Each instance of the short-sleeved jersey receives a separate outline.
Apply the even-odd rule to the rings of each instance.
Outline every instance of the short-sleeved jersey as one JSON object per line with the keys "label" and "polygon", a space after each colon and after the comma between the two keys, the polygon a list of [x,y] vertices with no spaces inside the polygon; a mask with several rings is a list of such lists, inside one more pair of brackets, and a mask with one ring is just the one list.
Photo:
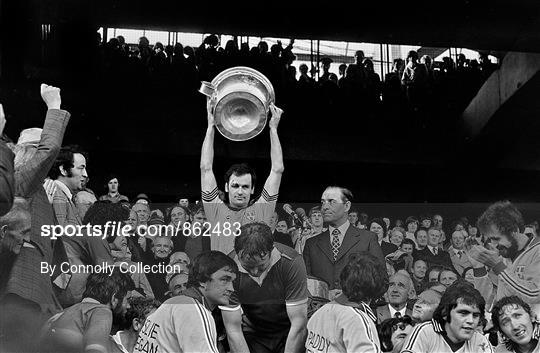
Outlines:
{"label": "short-sleeved jersey", "polygon": [[182,295],[170,299],[166,301],[153,313],[147,318],[141,330],[134,348],[134,353],[178,353],[195,352],[218,353],[216,327],[211,312],[201,303],[194,298]]}
{"label": "short-sleeved jersey", "polygon": [[228,255],[234,248],[234,235],[229,235],[224,231],[225,227],[230,228],[234,233],[238,228],[235,223],[242,225],[255,222],[263,222],[269,225],[276,206],[278,195],[269,195],[265,188],[258,200],[249,206],[243,209],[237,210],[231,208],[219,198],[219,191],[217,187],[209,192],[202,192],[202,201],[206,216],[211,226],[211,230],[210,234],[211,240],[211,250],[218,250]]}
{"label": "short-sleeved jersey", "polygon": [[47,333],[44,347],[46,352],[65,351],[81,352],[91,348],[98,349],[108,347],[109,343],[109,335],[112,324],[112,313],[110,307],[100,303],[96,300],[92,298],[84,298],[81,302],[74,305],[57,314],[49,319],[44,328]]}
{"label": "short-sleeved jersey", "polygon": [[492,353],[494,352],[492,347],[488,340],[481,334],[475,331],[470,340],[464,342],[463,346],[455,351],[454,352],[445,338],[444,330],[438,322],[432,319],[431,321],[422,323],[416,326],[406,339],[401,351],[401,353],[430,353],[434,352],[441,353]]}
{"label": "short-sleeved jersey", "polygon": [[283,333],[289,330],[291,324],[286,310],[287,306],[306,304],[308,298],[306,269],[302,257],[291,248],[279,243],[274,243],[274,249],[271,253],[273,263],[260,284],[253,278],[239,265],[239,274],[234,283],[234,288],[238,296],[239,305],[233,305],[226,307],[220,306],[221,310],[243,310],[243,330],[265,334]]}
{"label": "short-sleeved jersey", "polygon": [[[497,275],[498,281],[495,302],[506,296],[517,295],[530,305],[533,311],[540,317],[540,241],[534,239],[509,266],[503,265],[494,267],[493,272]],[[493,283],[483,269],[475,269],[475,286],[482,294],[486,298],[490,298],[493,287]]]}
{"label": "short-sleeved jersey", "polygon": [[374,321],[375,316],[371,310],[367,305],[363,305],[364,309],[340,304],[334,301],[326,304],[314,313],[307,324],[308,334],[305,345],[307,353],[324,352],[344,353],[353,352],[377,353],[381,352],[379,339]]}

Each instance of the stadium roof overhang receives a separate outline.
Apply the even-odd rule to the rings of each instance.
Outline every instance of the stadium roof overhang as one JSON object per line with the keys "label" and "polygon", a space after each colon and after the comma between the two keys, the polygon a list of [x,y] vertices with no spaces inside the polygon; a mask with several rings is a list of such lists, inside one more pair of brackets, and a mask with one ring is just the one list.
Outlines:
{"label": "stadium roof overhang", "polygon": [[444,47],[463,47],[483,50],[540,52],[540,1],[474,1],[470,0],[438,1],[360,1],[336,3],[318,0],[307,2],[277,0],[271,1],[222,1],[215,3],[209,1],[91,0],[43,0],[34,2],[40,6],[39,15],[44,23],[54,23],[58,21],[84,20],[99,26],[172,30],[205,33],[220,33],[307,39],[318,39]]}

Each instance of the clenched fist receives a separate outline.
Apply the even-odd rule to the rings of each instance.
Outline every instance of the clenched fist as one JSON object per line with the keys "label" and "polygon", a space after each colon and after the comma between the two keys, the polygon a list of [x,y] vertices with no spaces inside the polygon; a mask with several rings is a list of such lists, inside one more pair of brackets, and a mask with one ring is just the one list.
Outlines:
{"label": "clenched fist", "polygon": [[40,93],[41,91],[41,96],[43,100],[47,106],[48,109],[60,109],[61,103],[60,89],[56,87],[47,85],[45,84],[41,84]]}

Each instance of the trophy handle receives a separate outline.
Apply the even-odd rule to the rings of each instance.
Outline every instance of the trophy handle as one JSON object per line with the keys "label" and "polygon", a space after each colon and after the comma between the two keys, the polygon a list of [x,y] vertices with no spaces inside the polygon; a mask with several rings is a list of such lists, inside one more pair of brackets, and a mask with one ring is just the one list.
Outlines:
{"label": "trophy handle", "polygon": [[201,84],[201,88],[200,86],[199,92],[205,95],[211,99],[214,97],[216,91],[215,86],[211,83],[206,81],[202,81]]}

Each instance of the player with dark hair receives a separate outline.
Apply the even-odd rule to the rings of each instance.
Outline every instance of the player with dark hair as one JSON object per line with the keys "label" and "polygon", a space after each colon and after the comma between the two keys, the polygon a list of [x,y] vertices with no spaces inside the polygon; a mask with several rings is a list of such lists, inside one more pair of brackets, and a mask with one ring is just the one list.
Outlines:
{"label": "player with dark hair", "polygon": [[122,330],[117,331],[115,335],[111,336],[111,353],[118,353],[133,352],[137,339],[139,333],[147,317],[152,313],[160,306],[160,302],[151,297],[147,298],[143,297],[133,297],[128,300],[129,309],[126,312],[123,318],[123,325]]}
{"label": "player with dark hair", "polygon": [[134,349],[135,353],[146,353],[150,352],[171,353],[203,352],[208,353],[218,353],[218,339],[216,331],[216,325],[212,316],[212,310],[219,305],[229,305],[230,296],[233,292],[233,282],[236,278],[238,269],[236,263],[229,257],[218,251],[203,252],[195,258],[189,272],[188,287],[181,295],[168,299],[152,314],[148,317],[140,331],[138,339]]}
{"label": "player with dark hair", "polygon": [[221,251],[227,254],[232,253],[234,246],[234,236],[227,236],[228,231],[224,230],[232,228],[238,231],[239,225],[257,221],[269,224],[274,212],[278,196],[281,179],[284,169],[282,150],[277,131],[278,125],[283,111],[272,104],[270,105],[271,117],[269,123],[271,168],[270,173],[264,185],[261,196],[255,203],[251,204],[251,197],[255,190],[256,175],[254,171],[245,164],[237,164],[232,166],[225,175],[225,191],[228,195],[228,204],[224,203],[219,197],[220,193],[216,179],[213,171],[215,122],[212,110],[212,103],[210,100],[207,105],[208,125],[202,148],[200,165],[201,173],[201,182],[202,200],[207,218],[211,225],[211,249]]}
{"label": "player with dark hair", "polygon": [[[533,311],[540,317],[540,237],[529,237],[522,233],[524,226],[523,218],[519,210],[508,201],[501,201],[490,205],[478,220],[478,227],[481,233],[490,241],[488,248],[478,245],[474,245],[467,251],[474,269],[475,285],[485,298],[490,298],[494,288],[491,279],[487,274],[486,267],[497,275],[498,282],[495,300],[498,300],[506,296],[517,295],[530,305]],[[510,259],[511,261],[503,261],[503,258]]]}
{"label": "player with dark hair", "polygon": [[509,296],[501,299],[492,307],[492,319],[494,328],[499,330],[503,338],[504,345],[497,349],[497,353],[520,353],[525,352],[536,353],[540,352],[540,324],[535,318],[530,306],[521,298],[517,296]]}
{"label": "player with dark hair", "polygon": [[484,317],[485,301],[480,292],[467,284],[457,283],[447,288],[442,297],[440,302],[433,315],[433,320],[417,325],[407,339],[403,347],[402,353],[429,353],[433,352],[446,353],[460,352],[465,353],[492,353],[493,350],[488,340],[481,334],[476,331],[478,324]]}
{"label": "player with dark hair", "polygon": [[343,291],[341,295],[315,312],[308,322],[308,335],[305,345],[307,352],[323,351],[328,352],[380,352],[380,345],[375,324],[376,317],[369,306],[370,302],[382,296],[388,286],[387,279],[384,275],[386,271],[379,259],[370,254],[351,257],[346,265],[340,273],[340,285]]}
{"label": "player with dark hair", "polygon": [[128,308],[127,297],[128,292],[134,288],[133,282],[128,274],[121,273],[120,268],[115,268],[112,273],[93,273],[88,278],[82,301],[70,307],[48,320],[43,332],[42,349],[47,352],[72,352],[99,353],[108,352],[109,342],[109,336],[113,322],[113,315],[123,315]]}
{"label": "player with dark hair", "polygon": [[239,265],[239,275],[234,284],[235,291],[238,295],[239,304],[221,308],[227,335],[232,351],[245,352],[300,352],[303,348],[307,318],[307,306],[308,298],[306,269],[302,257],[291,248],[279,243],[274,243],[270,227],[263,223],[252,223],[242,226],[240,235],[235,239],[235,259]]}

